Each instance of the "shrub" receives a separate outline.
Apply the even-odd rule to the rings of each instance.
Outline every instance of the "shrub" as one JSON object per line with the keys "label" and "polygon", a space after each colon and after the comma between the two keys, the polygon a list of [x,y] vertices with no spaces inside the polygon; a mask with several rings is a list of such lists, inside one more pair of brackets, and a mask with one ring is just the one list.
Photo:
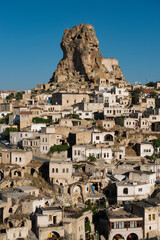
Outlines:
{"label": "shrub", "polygon": [[70,118],[79,119],[80,120],[81,119],[78,114],[68,114],[64,117],[66,118]]}
{"label": "shrub", "polygon": [[36,117],[35,116],[32,120],[33,123],[41,123],[52,124],[52,120],[51,119],[47,119]]}
{"label": "shrub", "polygon": [[69,146],[67,145],[57,145],[53,144],[55,145],[51,146],[49,151],[48,154],[53,154],[54,152],[58,152],[59,153],[63,151],[65,151],[69,149]]}
{"label": "shrub", "polygon": [[88,159],[90,162],[95,162],[96,160],[97,159],[93,156],[89,156]]}
{"label": "shrub", "polygon": [[9,127],[5,129],[4,135],[3,135],[5,139],[9,139],[10,133],[11,132],[18,132],[18,129],[17,128]]}

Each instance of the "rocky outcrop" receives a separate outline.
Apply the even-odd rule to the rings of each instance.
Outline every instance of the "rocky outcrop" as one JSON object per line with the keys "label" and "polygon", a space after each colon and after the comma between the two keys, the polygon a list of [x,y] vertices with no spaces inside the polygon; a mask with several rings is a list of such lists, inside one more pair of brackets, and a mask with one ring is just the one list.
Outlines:
{"label": "rocky outcrop", "polygon": [[124,78],[122,73],[118,65],[114,65],[110,67],[112,67],[112,71],[108,70],[105,65],[106,61],[103,62],[103,58],[101,53],[99,49],[99,42],[96,36],[95,31],[93,26],[89,24],[81,24],[70,29],[65,29],[61,44],[61,47],[63,51],[63,59],[59,63],[55,72],[50,80],[50,82],[58,83],[58,86],[66,86],[63,84],[70,84],[74,89],[74,85],[76,88],[78,83],[80,88],[84,88],[91,83],[95,83],[98,79],[102,78],[107,80],[111,79],[118,75],[119,80]]}

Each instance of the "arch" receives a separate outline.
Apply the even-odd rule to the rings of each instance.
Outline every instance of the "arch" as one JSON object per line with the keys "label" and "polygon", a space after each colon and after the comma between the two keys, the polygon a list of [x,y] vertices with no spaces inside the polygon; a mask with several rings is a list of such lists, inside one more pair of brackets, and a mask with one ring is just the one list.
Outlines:
{"label": "arch", "polygon": [[25,225],[24,221],[21,222],[21,227],[24,227]]}
{"label": "arch", "polygon": [[10,185],[10,187],[13,187],[14,186],[14,182],[12,181]]}
{"label": "arch", "polygon": [[33,174],[37,171],[33,168],[31,168],[31,174],[33,177]]}
{"label": "arch", "polygon": [[21,172],[19,171],[15,171],[14,173],[15,177],[17,175],[19,177],[21,177]]}
{"label": "arch", "polygon": [[89,218],[87,217],[85,217],[85,223],[88,223],[89,222]]}
{"label": "arch", "polygon": [[9,211],[7,212],[12,213],[13,212],[11,207],[10,209],[9,207]]}
{"label": "arch", "polygon": [[58,233],[54,231],[53,231],[51,235],[53,236],[51,237],[56,239],[60,237],[59,233]]}
{"label": "arch", "polygon": [[4,174],[1,170],[0,173],[0,181],[4,178]]}
{"label": "arch", "polygon": [[133,233],[132,233],[128,235],[127,240],[138,240],[138,238],[137,234]]}
{"label": "arch", "polygon": [[10,220],[9,223],[8,223],[10,228],[13,228],[13,224]]}
{"label": "arch", "polygon": [[107,141],[113,141],[113,136],[111,134],[107,134],[104,136],[104,140]]}
{"label": "arch", "polygon": [[69,186],[67,191],[69,195],[71,194],[71,190]]}
{"label": "arch", "polygon": [[112,240],[124,240],[125,238],[120,234],[116,234],[113,238]]}
{"label": "arch", "polygon": [[128,194],[128,188],[124,188],[123,190],[123,194]]}

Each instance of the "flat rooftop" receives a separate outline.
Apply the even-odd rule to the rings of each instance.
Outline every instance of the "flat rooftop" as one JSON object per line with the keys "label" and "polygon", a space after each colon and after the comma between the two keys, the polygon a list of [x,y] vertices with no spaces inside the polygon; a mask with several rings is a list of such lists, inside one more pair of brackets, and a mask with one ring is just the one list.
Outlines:
{"label": "flat rooftop", "polygon": [[106,209],[106,213],[109,219],[113,219],[128,218],[135,218],[141,220],[144,218],[141,218],[138,216],[129,212],[128,212],[122,208],[121,207],[119,208],[115,208],[109,207],[111,208]]}

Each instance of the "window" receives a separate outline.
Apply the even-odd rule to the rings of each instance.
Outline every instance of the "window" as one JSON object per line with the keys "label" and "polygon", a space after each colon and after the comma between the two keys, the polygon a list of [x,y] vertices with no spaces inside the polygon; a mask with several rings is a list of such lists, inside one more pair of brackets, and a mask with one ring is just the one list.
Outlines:
{"label": "window", "polygon": [[21,237],[21,232],[19,232],[19,237]]}
{"label": "window", "polygon": [[112,224],[112,228],[124,228],[124,222],[115,222]]}
{"label": "window", "polygon": [[142,188],[139,188],[138,191],[141,192],[142,192]]}
{"label": "window", "polygon": [[80,150],[78,150],[78,155],[80,155]]}
{"label": "window", "polygon": [[109,157],[109,153],[107,153],[107,157]]}
{"label": "window", "polygon": [[148,217],[149,221],[151,221],[151,215],[150,213]]}
{"label": "window", "polygon": [[19,159],[19,162],[21,162],[21,156]]}
{"label": "window", "polygon": [[65,173],[65,170],[64,167],[62,172]]}
{"label": "window", "polygon": [[149,226],[149,230],[151,230],[151,226]]}
{"label": "window", "polygon": [[96,136],[96,140],[99,140],[99,136]]}
{"label": "window", "polygon": [[104,153],[104,158],[106,158],[106,153]]}
{"label": "window", "polygon": [[17,156],[15,159],[16,163],[17,161]]}
{"label": "window", "polygon": [[128,194],[128,188],[124,188],[123,190],[123,194]]}
{"label": "window", "polygon": [[153,220],[155,220],[155,214],[153,214],[152,217]]}
{"label": "window", "polygon": [[54,168],[52,168],[52,173],[54,173]]}
{"label": "window", "polygon": [[58,168],[56,168],[56,173],[58,173]]}
{"label": "window", "polygon": [[66,173],[70,172],[69,171],[68,167],[66,170]]}
{"label": "window", "polygon": [[137,222],[135,221],[130,221],[130,228],[138,227],[137,226]]}

